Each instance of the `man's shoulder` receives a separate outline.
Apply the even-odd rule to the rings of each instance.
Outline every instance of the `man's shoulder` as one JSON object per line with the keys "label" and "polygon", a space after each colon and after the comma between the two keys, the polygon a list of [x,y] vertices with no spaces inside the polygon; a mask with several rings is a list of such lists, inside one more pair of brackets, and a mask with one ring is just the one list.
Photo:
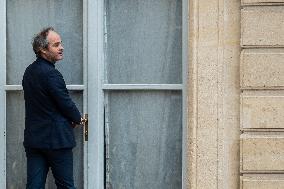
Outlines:
{"label": "man's shoulder", "polygon": [[51,73],[57,72],[55,68],[46,64],[43,62],[37,60],[33,62],[28,66],[27,67],[24,73],[24,77],[30,75],[36,76],[38,78],[45,78]]}
{"label": "man's shoulder", "polygon": [[31,64],[27,67],[27,71],[29,70],[31,72],[36,72],[42,76],[43,77],[48,77],[49,75],[53,75],[58,73],[58,72],[55,68],[55,67],[49,65],[42,61],[39,61],[37,60]]}
{"label": "man's shoulder", "polygon": [[26,67],[24,74],[24,77],[29,75],[33,73],[37,70],[37,65],[36,67],[35,62],[32,63]]}

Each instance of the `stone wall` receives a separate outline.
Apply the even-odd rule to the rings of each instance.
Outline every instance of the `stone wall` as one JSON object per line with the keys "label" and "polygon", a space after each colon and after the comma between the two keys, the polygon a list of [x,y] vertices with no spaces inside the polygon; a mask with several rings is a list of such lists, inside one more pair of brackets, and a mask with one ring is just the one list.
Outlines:
{"label": "stone wall", "polygon": [[190,0],[189,23],[189,88],[188,155],[188,188],[193,189],[275,189],[283,188],[284,182],[284,0]]}
{"label": "stone wall", "polygon": [[242,0],[241,17],[241,46],[242,48],[240,62],[240,84],[241,91],[240,124],[241,128],[240,157],[240,188],[245,189],[275,189],[284,188],[284,129],[284,55],[284,0]]}
{"label": "stone wall", "polygon": [[239,157],[240,119],[240,89],[239,85],[240,55],[240,0],[191,0],[189,10],[189,76],[189,95],[188,150],[188,184],[187,188],[194,189],[210,189],[219,188],[230,189],[239,188],[239,165],[240,161]]}

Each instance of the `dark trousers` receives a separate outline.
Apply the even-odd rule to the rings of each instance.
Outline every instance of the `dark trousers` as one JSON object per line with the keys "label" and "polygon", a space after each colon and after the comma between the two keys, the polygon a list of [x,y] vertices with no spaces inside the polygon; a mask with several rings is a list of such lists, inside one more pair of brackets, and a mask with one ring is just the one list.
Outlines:
{"label": "dark trousers", "polygon": [[26,148],[27,166],[27,182],[26,189],[44,189],[47,175],[50,167],[54,178],[57,189],[75,189],[74,185],[73,174],[73,155],[71,147],[67,149],[51,150],[37,149],[30,148]]}

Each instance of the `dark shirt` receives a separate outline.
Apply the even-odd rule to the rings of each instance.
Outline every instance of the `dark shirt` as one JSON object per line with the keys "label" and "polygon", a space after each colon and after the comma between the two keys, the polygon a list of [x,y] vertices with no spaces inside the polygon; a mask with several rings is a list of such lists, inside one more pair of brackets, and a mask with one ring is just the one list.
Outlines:
{"label": "dark shirt", "polygon": [[25,121],[24,142],[24,146],[31,148],[52,149],[71,148],[75,146],[76,144],[73,131],[71,124],[73,122],[78,124],[81,120],[81,116],[76,106],[70,97],[63,77],[60,72],[56,69],[54,64],[42,58],[37,58],[37,60],[28,66],[25,71],[22,82],[24,92],[25,106]]}

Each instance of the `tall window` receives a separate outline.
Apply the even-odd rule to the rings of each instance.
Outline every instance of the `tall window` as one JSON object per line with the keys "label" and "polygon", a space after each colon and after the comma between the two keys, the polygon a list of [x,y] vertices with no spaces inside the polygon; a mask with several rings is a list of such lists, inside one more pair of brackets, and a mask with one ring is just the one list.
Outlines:
{"label": "tall window", "polygon": [[137,189],[154,188],[161,188],[165,189],[182,188],[182,147],[183,91],[182,32],[182,0],[176,0],[125,0],[121,1],[105,0],[105,69],[104,73],[105,95],[105,117],[106,151],[105,156],[106,170],[106,188],[133,188]]}

